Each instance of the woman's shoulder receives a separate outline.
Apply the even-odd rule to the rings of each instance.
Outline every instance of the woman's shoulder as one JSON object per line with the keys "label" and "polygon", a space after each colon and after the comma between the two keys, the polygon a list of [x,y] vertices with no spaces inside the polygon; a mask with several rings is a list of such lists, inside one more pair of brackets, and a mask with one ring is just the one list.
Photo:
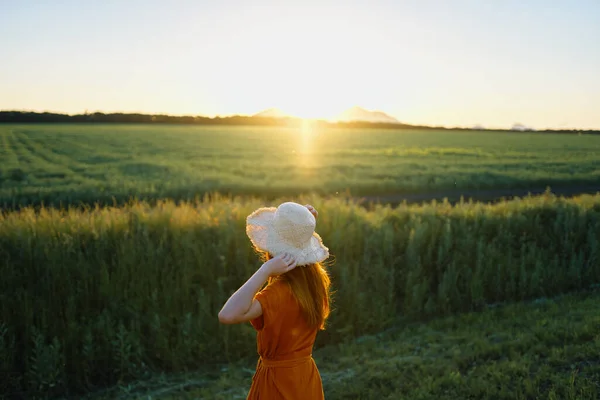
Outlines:
{"label": "woman's shoulder", "polygon": [[282,279],[277,279],[267,284],[258,294],[262,293],[267,292],[265,293],[281,294],[289,292],[290,290],[289,284]]}
{"label": "woman's shoulder", "polygon": [[285,280],[281,279],[276,279],[268,284],[267,286],[257,293],[256,298],[258,300],[262,303],[273,303],[280,304],[288,299],[293,296],[291,288]]}

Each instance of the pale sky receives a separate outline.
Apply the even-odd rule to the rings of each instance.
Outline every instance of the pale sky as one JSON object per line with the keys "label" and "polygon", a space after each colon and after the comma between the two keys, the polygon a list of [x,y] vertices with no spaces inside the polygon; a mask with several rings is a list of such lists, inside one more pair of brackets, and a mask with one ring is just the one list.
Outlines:
{"label": "pale sky", "polygon": [[383,111],[406,123],[453,126],[509,127],[518,122],[537,128],[567,128],[600,129],[600,0],[419,0],[311,1],[223,0],[205,1],[109,0],[99,1],[77,0],[0,0],[0,110],[25,110],[81,113],[85,111],[163,113],[178,115],[211,115],[252,114],[273,106],[293,115],[312,118],[333,116],[354,105]]}

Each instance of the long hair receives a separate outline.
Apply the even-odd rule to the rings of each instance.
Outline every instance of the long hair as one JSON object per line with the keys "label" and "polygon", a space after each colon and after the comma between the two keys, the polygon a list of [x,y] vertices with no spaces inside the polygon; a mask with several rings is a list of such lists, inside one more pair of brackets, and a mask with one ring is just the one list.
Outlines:
{"label": "long hair", "polygon": [[[288,284],[300,306],[303,315],[308,325],[322,330],[325,329],[325,321],[328,317],[330,313],[331,296],[330,289],[330,279],[327,272],[321,263],[314,263],[307,265],[297,267],[290,271],[277,277],[270,278],[268,283],[270,284],[276,280],[282,280]],[[268,253],[263,253],[263,259],[266,261],[273,257]]]}

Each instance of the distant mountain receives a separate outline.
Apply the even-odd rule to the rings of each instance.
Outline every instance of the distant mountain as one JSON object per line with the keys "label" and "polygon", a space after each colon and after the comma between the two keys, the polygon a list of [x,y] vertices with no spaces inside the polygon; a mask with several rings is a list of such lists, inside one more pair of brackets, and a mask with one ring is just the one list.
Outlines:
{"label": "distant mountain", "polygon": [[388,123],[400,123],[397,119],[388,115],[383,112],[379,111],[371,111],[364,109],[360,107],[352,107],[339,115],[336,119],[339,121],[343,122],[360,121],[365,122]]}
{"label": "distant mountain", "polygon": [[522,131],[520,132],[529,131],[534,131],[534,129],[533,128],[520,123],[516,123],[512,126],[511,130],[516,131]]}
{"label": "distant mountain", "polygon": [[285,118],[292,117],[279,109],[277,108],[270,108],[265,110],[264,110],[254,115],[253,116],[253,117],[274,118]]}

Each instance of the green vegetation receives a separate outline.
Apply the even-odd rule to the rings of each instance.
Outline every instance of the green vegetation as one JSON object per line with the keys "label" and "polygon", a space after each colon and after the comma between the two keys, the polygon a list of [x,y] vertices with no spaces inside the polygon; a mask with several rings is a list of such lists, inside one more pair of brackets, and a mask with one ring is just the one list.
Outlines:
{"label": "green vegetation", "polygon": [[196,196],[212,192],[273,197],[312,193],[328,196],[349,191],[353,196],[432,192],[450,189],[518,188],[573,186],[585,184],[600,184],[600,136],[466,131],[365,129],[269,127],[232,127],[180,125],[39,125],[0,125],[0,204],[9,207],[31,204],[61,205],[81,203],[123,203],[132,197],[148,200],[169,198],[193,200]]}
{"label": "green vegetation", "polygon": [[[232,361],[255,354],[255,334],[250,326],[219,326],[216,315],[223,302],[259,265],[244,232],[245,216],[265,202],[259,200],[218,198],[175,206],[174,202],[136,203],[120,208],[22,210],[0,216],[0,372],[0,393],[50,394],[79,393],[116,383],[149,377],[154,373],[193,370],[209,363]],[[330,268],[336,290],[334,311],[327,330],[318,335],[318,346],[337,344],[393,325],[399,317],[412,320],[480,310],[493,303],[524,300],[584,289],[600,282],[600,195],[567,200],[550,195],[489,205],[473,203],[391,207],[378,205],[370,210],[338,199],[300,198],[295,200],[313,203],[320,211],[318,230],[336,258]],[[477,390],[484,390],[483,383],[523,376],[530,377],[513,386],[532,384],[531,390],[550,393],[552,387],[569,390],[568,382],[545,382],[559,372],[542,369],[531,344],[537,337],[548,350],[543,357],[582,361],[594,348],[568,348],[570,338],[581,344],[597,335],[597,318],[586,329],[571,332],[567,326],[537,335],[486,344],[474,332],[473,341],[478,347],[467,349],[422,371],[437,371],[435,376],[424,376],[420,390],[455,390],[468,372],[483,374]],[[391,371],[370,378],[353,377],[352,393],[386,390]],[[409,391],[401,375],[403,370],[425,368],[400,361],[395,389]],[[420,355],[430,357],[436,346],[425,334]],[[577,379],[576,394],[582,389],[588,397],[593,387]],[[470,365],[495,359],[497,363],[488,370]],[[330,360],[343,372],[352,359]],[[397,357],[405,344],[396,345]]]}
{"label": "green vegetation", "polygon": [[[348,194],[361,196],[480,189],[552,187],[600,184],[600,136],[428,130],[348,129],[327,127],[152,125],[0,125],[0,207],[0,221],[0,392],[13,397],[76,395],[118,383],[147,382],[145,394],[177,396],[168,383],[155,390],[157,374],[167,373],[171,380],[184,371],[204,371],[181,379],[198,397],[229,398],[246,393],[255,355],[255,336],[251,326],[219,326],[216,316],[225,299],[260,265],[244,233],[245,217],[257,207],[290,199],[313,203],[320,211],[318,230],[336,258],[329,267],[336,291],[334,311],[327,330],[318,335],[316,358],[322,370],[328,398],[432,398],[595,398],[598,393],[598,308],[592,300],[570,298],[563,302],[516,306],[466,315],[455,314],[485,310],[492,304],[541,298],[600,285],[600,194],[567,200],[550,194],[491,205],[471,203],[363,207],[346,199]],[[81,205],[77,208],[32,208],[27,205]],[[409,327],[356,340],[399,324]],[[561,316],[570,305],[580,308]],[[232,363],[225,373],[220,370],[226,361]],[[435,318],[424,326],[414,321]]]}
{"label": "green vegetation", "polygon": [[[498,307],[488,307],[485,311],[434,319],[425,323],[398,323],[387,331],[315,350],[313,354],[321,373],[326,400],[364,399],[407,399],[456,400],[471,399],[508,400],[530,399],[571,400],[596,399],[600,397],[600,291],[551,299],[542,298],[530,303],[521,303]],[[166,375],[113,388],[85,397],[90,400],[116,399],[139,400],[209,399],[218,400],[245,399],[250,385],[256,359],[256,355],[228,365],[216,365],[191,373]]]}

